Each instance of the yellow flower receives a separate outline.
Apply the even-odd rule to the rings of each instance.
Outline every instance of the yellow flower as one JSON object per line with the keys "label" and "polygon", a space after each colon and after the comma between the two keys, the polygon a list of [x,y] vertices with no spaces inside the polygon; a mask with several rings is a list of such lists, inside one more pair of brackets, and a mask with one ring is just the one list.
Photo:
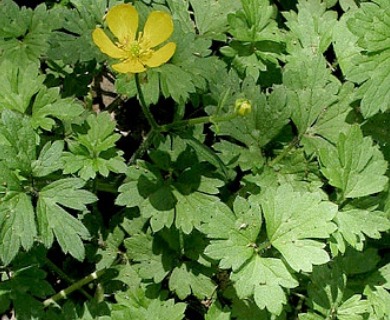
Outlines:
{"label": "yellow flower", "polygon": [[171,17],[168,13],[157,11],[150,13],[144,27],[143,32],[139,32],[137,38],[138,20],[138,12],[131,4],[121,4],[111,8],[106,16],[106,21],[110,30],[117,40],[114,44],[101,28],[97,28],[93,31],[92,36],[94,42],[102,52],[113,58],[121,60],[112,66],[115,71],[122,73],[139,73],[145,71],[147,67],[157,67],[167,62],[173,55],[176,49],[176,43],[170,42],[157,49],[154,48],[166,41],[171,35],[173,31],[173,22]]}

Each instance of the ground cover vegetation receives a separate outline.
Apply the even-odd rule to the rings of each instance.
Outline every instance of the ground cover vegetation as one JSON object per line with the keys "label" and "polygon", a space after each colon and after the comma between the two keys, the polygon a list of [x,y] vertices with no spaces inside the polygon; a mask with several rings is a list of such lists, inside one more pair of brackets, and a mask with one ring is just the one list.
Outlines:
{"label": "ground cover vegetation", "polygon": [[390,202],[389,183],[390,135],[390,2],[386,0],[140,0],[136,1],[92,0],[28,1],[0,0],[0,315],[5,319],[70,319],[265,320],[270,319],[331,320],[390,319]]}

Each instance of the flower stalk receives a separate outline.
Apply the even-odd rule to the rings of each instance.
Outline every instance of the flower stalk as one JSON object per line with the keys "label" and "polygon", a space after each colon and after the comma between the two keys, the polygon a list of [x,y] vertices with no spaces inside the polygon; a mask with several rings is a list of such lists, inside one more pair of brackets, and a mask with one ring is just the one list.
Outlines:
{"label": "flower stalk", "polygon": [[145,101],[144,95],[141,86],[139,76],[139,74],[135,74],[135,80],[139,99],[142,110],[150,126],[153,131],[160,131],[160,128],[150,111]]}

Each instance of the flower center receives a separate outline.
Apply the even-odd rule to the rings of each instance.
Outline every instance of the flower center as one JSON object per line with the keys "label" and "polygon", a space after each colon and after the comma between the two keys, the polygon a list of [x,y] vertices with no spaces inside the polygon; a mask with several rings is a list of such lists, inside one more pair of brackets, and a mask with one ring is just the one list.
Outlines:
{"label": "flower center", "polygon": [[142,61],[148,59],[153,55],[154,51],[150,46],[150,41],[144,38],[142,32],[139,32],[138,39],[130,42],[126,39],[125,39],[124,43],[118,44],[118,48],[119,47],[123,49],[129,54],[129,58],[138,59]]}

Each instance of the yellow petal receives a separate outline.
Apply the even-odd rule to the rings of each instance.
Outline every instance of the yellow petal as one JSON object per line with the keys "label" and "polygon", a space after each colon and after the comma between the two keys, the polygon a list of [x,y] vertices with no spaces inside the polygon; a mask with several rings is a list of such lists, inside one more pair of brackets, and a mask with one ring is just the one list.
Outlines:
{"label": "yellow petal", "polygon": [[108,12],[106,18],[107,24],[111,31],[118,39],[121,44],[124,44],[131,41],[135,40],[136,35],[138,27],[138,13],[136,9],[132,5],[128,4],[121,4],[111,8]]}
{"label": "yellow petal", "polygon": [[156,51],[153,54],[150,58],[144,61],[143,62],[149,67],[157,67],[165,63],[172,57],[175,52],[176,48],[176,44],[172,42],[167,43],[167,44]]}
{"label": "yellow petal", "polygon": [[142,63],[137,59],[129,59],[120,63],[112,65],[112,68],[118,72],[121,73],[140,73],[145,71],[146,69]]}
{"label": "yellow petal", "polygon": [[162,43],[168,39],[171,35],[173,31],[173,23],[171,15],[165,12],[155,11],[149,15],[144,28],[143,36],[145,39],[150,41],[150,47],[154,47]]}
{"label": "yellow petal", "polygon": [[119,59],[127,57],[127,53],[123,50],[114,45],[113,43],[101,28],[97,28],[92,32],[92,37],[94,42],[99,48],[102,52],[113,58]]}

